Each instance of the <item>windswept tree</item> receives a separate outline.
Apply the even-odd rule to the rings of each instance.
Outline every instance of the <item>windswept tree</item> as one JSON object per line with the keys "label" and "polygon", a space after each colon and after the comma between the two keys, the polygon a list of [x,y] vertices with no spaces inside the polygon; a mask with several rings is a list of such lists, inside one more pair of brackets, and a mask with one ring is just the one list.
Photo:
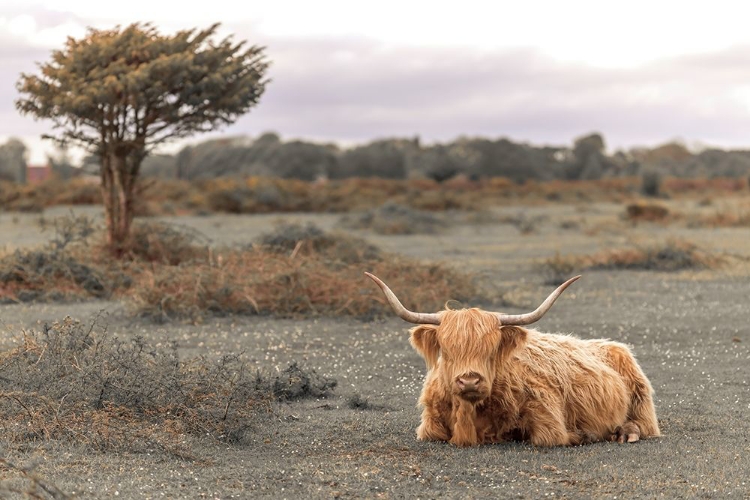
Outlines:
{"label": "windswept tree", "polygon": [[15,103],[20,112],[53,121],[56,134],[48,137],[65,146],[71,144],[82,146],[99,158],[102,189],[110,249],[118,256],[127,249],[136,194],[135,185],[143,159],[156,146],[165,141],[215,129],[231,123],[258,103],[267,82],[264,76],[269,65],[262,47],[237,43],[230,37],[215,41],[218,23],[204,30],[191,29],[163,36],[151,24],[133,24],[123,29],[119,27],[109,30],[90,29],[83,39],[69,38],[62,50],[53,51],[51,61],[40,65],[40,75],[22,74],[17,86],[21,96]]}

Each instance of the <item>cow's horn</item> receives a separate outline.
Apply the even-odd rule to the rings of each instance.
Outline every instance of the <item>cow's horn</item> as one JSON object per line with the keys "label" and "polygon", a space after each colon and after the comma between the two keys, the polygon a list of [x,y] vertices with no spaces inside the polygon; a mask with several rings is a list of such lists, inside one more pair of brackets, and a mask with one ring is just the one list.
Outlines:
{"label": "cow's horn", "polygon": [[440,316],[436,313],[419,313],[411,311],[405,308],[396,296],[384,282],[374,275],[366,271],[365,274],[377,284],[383,292],[388,302],[398,316],[408,322],[416,324],[429,324],[440,325]]}
{"label": "cow's horn", "polygon": [[582,276],[578,275],[568,280],[551,293],[547,298],[535,311],[525,314],[513,315],[498,313],[496,313],[499,321],[501,325],[528,325],[539,321],[566,288]]}

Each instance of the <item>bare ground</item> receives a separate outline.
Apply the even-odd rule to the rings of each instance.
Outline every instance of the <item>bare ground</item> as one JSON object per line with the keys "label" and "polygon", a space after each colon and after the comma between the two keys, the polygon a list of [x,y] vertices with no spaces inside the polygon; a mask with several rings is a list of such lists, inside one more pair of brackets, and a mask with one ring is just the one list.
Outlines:
{"label": "bare ground", "polygon": [[[574,333],[585,338],[606,337],[630,343],[656,391],[657,411],[664,436],[630,445],[602,443],[580,447],[545,449],[514,443],[459,449],[446,444],[415,441],[420,412],[415,406],[424,372],[423,360],[408,346],[407,325],[397,318],[366,322],[347,318],[292,320],[246,317],[212,319],[201,325],[174,324],[156,325],[132,318],[117,302],[3,306],[0,310],[0,347],[17,338],[22,329],[70,316],[86,321],[100,310],[108,311],[109,330],[126,339],[139,334],[157,344],[176,339],[184,357],[242,351],[256,366],[284,368],[292,359],[340,382],[333,397],[275,404],[272,412],[259,415],[249,442],[235,447],[201,438],[189,438],[194,459],[179,458],[157,450],[142,454],[95,453],[72,444],[36,443],[7,449],[5,455],[17,462],[38,461],[38,473],[64,491],[85,498],[395,498],[618,498],[750,498],[750,328],[748,324],[750,285],[745,259],[750,255],[750,229],[694,229],[653,225],[628,226],[617,219],[622,206],[604,204],[506,209],[497,212],[498,220],[509,215],[540,216],[533,232],[522,236],[513,224],[485,220],[483,225],[459,224],[438,235],[384,236],[360,233],[387,250],[467,267],[495,286],[510,313],[535,306],[550,291],[534,267],[538,260],[559,253],[587,253],[633,241],[646,242],[676,235],[699,244],[707,250],[732,254],[732,264],[723,270],[674,273],[606,271],[587,272],[538,325],[539,330]],[[268,228],[273,216],[179,218],[220,243],[245,243]],[[30,215],[0,214],[0,248],[43,242]],[[287,220],[312,220],[325,228],[334,227],[337,216],[286,216]],[[351,408],[349,402],[355,395],[367,401],[368,408]]]}

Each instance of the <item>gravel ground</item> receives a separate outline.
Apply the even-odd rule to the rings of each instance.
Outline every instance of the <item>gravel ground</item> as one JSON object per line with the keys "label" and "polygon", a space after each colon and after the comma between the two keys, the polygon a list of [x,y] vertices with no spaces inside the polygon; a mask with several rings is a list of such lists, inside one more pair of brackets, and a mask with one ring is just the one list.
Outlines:
{"label": "gravel ground", "polygon": [[[45,443],[7,449],[6,456],[18,462],[38,461],[38,473],[67,492],[86,498],[537,498],[750,498],[750,329],[748,323],[750,283],[744,271],[668,273],[590,271],[565,294],[537,326],[539,330],[573,333],[585,338],[606,337],[629,343],[656,391],[656,408],[664,437],[627,445],[600,443],[581,447],[542,449],[515,442],[460,450],[444,443],[421,443],[414,438],[420,415],[416,405],[425,365],[408,344],[407,325],[397,318],[366,322],[347,318],[285,320],[251,317],[214,318],[201,325],[174,324],[156,325],[129,317],[119,302],[89,302],[81,304],[12,305],[0,307],[0,346],[14,342],[23,328],[35,328],[68,315],[87,321],[100,310],[106,311],[109,330],[126,339],[139,334],[155,344],[176,340],[184,357],[241,352],[258,367],[283,369],[293,360],[339,382],[333,397],[275,404],[272,412],[258,416],[250,442],[235,447],[196,437],[189,443],[196,459],[182,460],[158,451],[138,454],[96,453],[73,444]],[[726,251],[742,251],[737,238],[750,242],[748,230],[720,231],[673,229],[651,226],[588,235],[558,228],[557,219],[571,216],[607,219],[616,210],[606,204],[582,216],[570,206],[541,214],[549,217],[533,234],[522,236],[509,224],[458,227],[440,235],[387,237],[364,234],[382,247],[430,260],[457,262],[515,292],[512,302],[520,307],[535,306],[550,290],[532,270],[537,259],[564,248],[573,252],[592,251],[625,240],[679,234]],[[229,220],[202,218],[180,221],[204,229],[214,227],[216,240],[221,240],[221,227],[229,228],[234,242],[255,235],[273,219],[248,217]],[[368,401],[367,408],[350,408],[349,401],[355,396]],[[325,216],[316,216],[326,228],[335,225],[335,218]]]}

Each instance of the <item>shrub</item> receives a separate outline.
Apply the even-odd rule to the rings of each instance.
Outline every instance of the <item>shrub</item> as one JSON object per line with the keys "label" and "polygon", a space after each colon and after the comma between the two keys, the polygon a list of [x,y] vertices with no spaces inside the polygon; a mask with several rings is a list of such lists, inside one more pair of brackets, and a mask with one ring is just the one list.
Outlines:
{"label": "shrub", "polygon": [[174,226],[148,224],[136,226],[128,259],[111,261],[103,245],[72,244],[64,243],[66,236],[42,250],[17,252],[0,260],[0,301],[33,301],[115,296],[122,293],[136,314],[156,320],[183,319],[199,321],[206,315],[255,314],[282,316],[348,315],[367,316],[386,311],[377,292],[364,278],[362,272],[368,270],[378,273],[408,296],[410,306],[420,309],[439,309],[446,297],[464,300],[475,297],[476,293],[471,277],[442,266],[427,265],[381,252],[378,248],[362,240],[344,235],[324,232],[314,226],[282,225],[246,249],[213,249],[199,234]]}
{"label": "shrub", "polygon": [[33,251],[18,251],[0,260],[0,302],[16,302],[75,300],[89,296],[96,297],[106,297],[111,291],[107,282],[98,270],[72,257],[55,252],[31,250]]}
{"label": "shrub", "polygon": [[560,279],[572,275],[574,270],[590,269],[599,270],[620,270],[677,271],[691,269],[709,269],[721,266],[725,261],[723,257],[711,254],[700,249],[692,243],[680,240],[669,240],[662,244],[647,246],[633,246],[629,248],[609,250],[586,256],[568,256],[562,257],[558,254],[540,263],[538,267],[547,277],[547,283],[554,284],[561,283]]}
{"label": "shrub", "polygon": [[185,456],[184,435],[207,436],[223,442],[240,443],[251,429],[256,415],[268,411],[268,401],[275,399],[297,399],[307,397],[325,397],[336,387],[336,382],[293,364],[278,374],[270,375],[253,368],[239,355],[226,355],[217,360],[200,358],[184,361],[180,359],[174,344],[165,347],[150,345],[140,337],[125,342],[110,335],[98,319],[89,325],[67,318],[39,331],[26,331],[18,347],[0,355],[0,411],[4,417],[0,423],[0,431],[8,442],[22,442],[42,440],[69,440],[98,450],[115,449],[139,451],[154,447]]}
{"label": "shrub", "polygon": [[363,398],[359,393],[355,393],[347,398],[347,407],[351,409],[360,410],[367,410],[372,408],[372,406],[367,398]]}
{"label": "shrub", "polygon": [[305,225],[294,223],[283,223],[278,225],[270,232],[263,234],[256,240],[256,244],[266,247],[269,251],[276,253],[288,253],[295,255],[300,253],[304,255],[317,254],[322,258],[331,261],[339,261],[350,264],[379,261],[381,260],[381,252],[379,248],[359,238],[337,233],[328,234],[310,222]]}
{"label": "shrub", "polygon": [[54,220],[55,234],[47,245],[40,249],[18,250],[0,260],[0,302],[17,302],[73,300],[89,297],[106,297],[111,293],[113,286],[101,270],[92,265],[83,257],[71,252],[69,248],[78,245],[86,246],[89,238],[96,230],[93,221],[84,216],[74,217],[70,216]]}
{"label": "shrub", "polygon": [[[388,202],[423,210],[435,211],[456,210],[481,210],[493,206],[510,204],[591,201],[614,201],[628,199],[641,190],[642,180],[634,177],[582,181],[578,180],[539,182],[529,179],[520,185],[504,178],[471,180],[463,174],[441,183],[423,178],[405,180],[375,178],[352,178],[311,182],[289,179],[250,177],[244,178],[226,177],[193,181],[149,179],[138,185],[141,195],[135,212],[139,215],[174,214],[300,212],[344,212],[375,209]],[[0,208],[7,210],[39,211],[59,203],[96,202],[99,187],[79,179],[28,186],[21,186],[0,181]],[[686,196],[733,193],[746,187],[745,179],[687,179],[665,178],[661,192]]]}
{"label": "shrub", "polygon": [[641,191],[645,196],[654,197],[660,196],[661,192],[662,177],[657,171],[650,170],[643,173],[641,177],[642,184],[641,185]]}
{"label": "shrub", "polygon": [[207,260],[210,251],[209,247],[210,241],[202,234],[196,230],[183,226],[164,223],[139,223],[134,224],[131,234],[131,241],[128,253],[131,259],[153,263],[173,266],[198,260]]}
{"label": "shrub", "polygon": [[218,212],[234,213],[237,214],[251,212],[253,191],[246,187],[238,187],[233,189],[220,190],[212,192],[208,195],[208,207],[211,211]]}
{"label": "shrub", "polygon": [[433,234],[440,231],[445,224],[442,220],[432,213],[415,209],[392,202],[387,202],[378,208],[365,211],[361,214],[344,216],[339,221],[340,225],[348,229],[368,229],[380,234]]}
{"label": "shrub", "polygon": [[363,177],[376,177],[392,179],[401,179],[406,178],[407,156],[410,151],[416,150],[418,147],[413,141],[396,139],[390,140],[385,139],[376,141],[344,151],[338,158],[338,162],[332,163],[329,167],[328,175],[332,178]]}
{"label": "shrub", "polygon": [[700,249],[694,244],[680,240],[670,240],[660,245],[656,245],[608,251],[597,255],[590,259],[589,268],[596,269],[675,271],[690,269],[716,268],[724,261],[721,257],[712,255]]}
{"label": "shrub", "polygon": [[294,316],[339,315],[368,316],[389,311],[375,289],[364,280],[362,271],[368,269],[387,279],[408,298],[407,307],[426,310],[439,310],[447,296],[463,301],[473,297],[476,293],[470,277],[440,266],[426,265],[393,256],[370,259],[358,252],[344,261],[332,250],[333,246],[319,252],[313,248],[288,254],[257,247],[244,251],[230,251],[219,254],[212,262],[200,265],[164,267],[145,272],[137,286],[130,293],[135,313],[159,321],[174,319],[201,320],[205,315],[246,314],[259,314],[285,317]]}
{"label": "shrub", "polygon": [[669,210],[661,204],[638,202],[629,204],[626,207],[625,217],[629,220],[634,221],[658,221],[666,219],[669,215]]}

